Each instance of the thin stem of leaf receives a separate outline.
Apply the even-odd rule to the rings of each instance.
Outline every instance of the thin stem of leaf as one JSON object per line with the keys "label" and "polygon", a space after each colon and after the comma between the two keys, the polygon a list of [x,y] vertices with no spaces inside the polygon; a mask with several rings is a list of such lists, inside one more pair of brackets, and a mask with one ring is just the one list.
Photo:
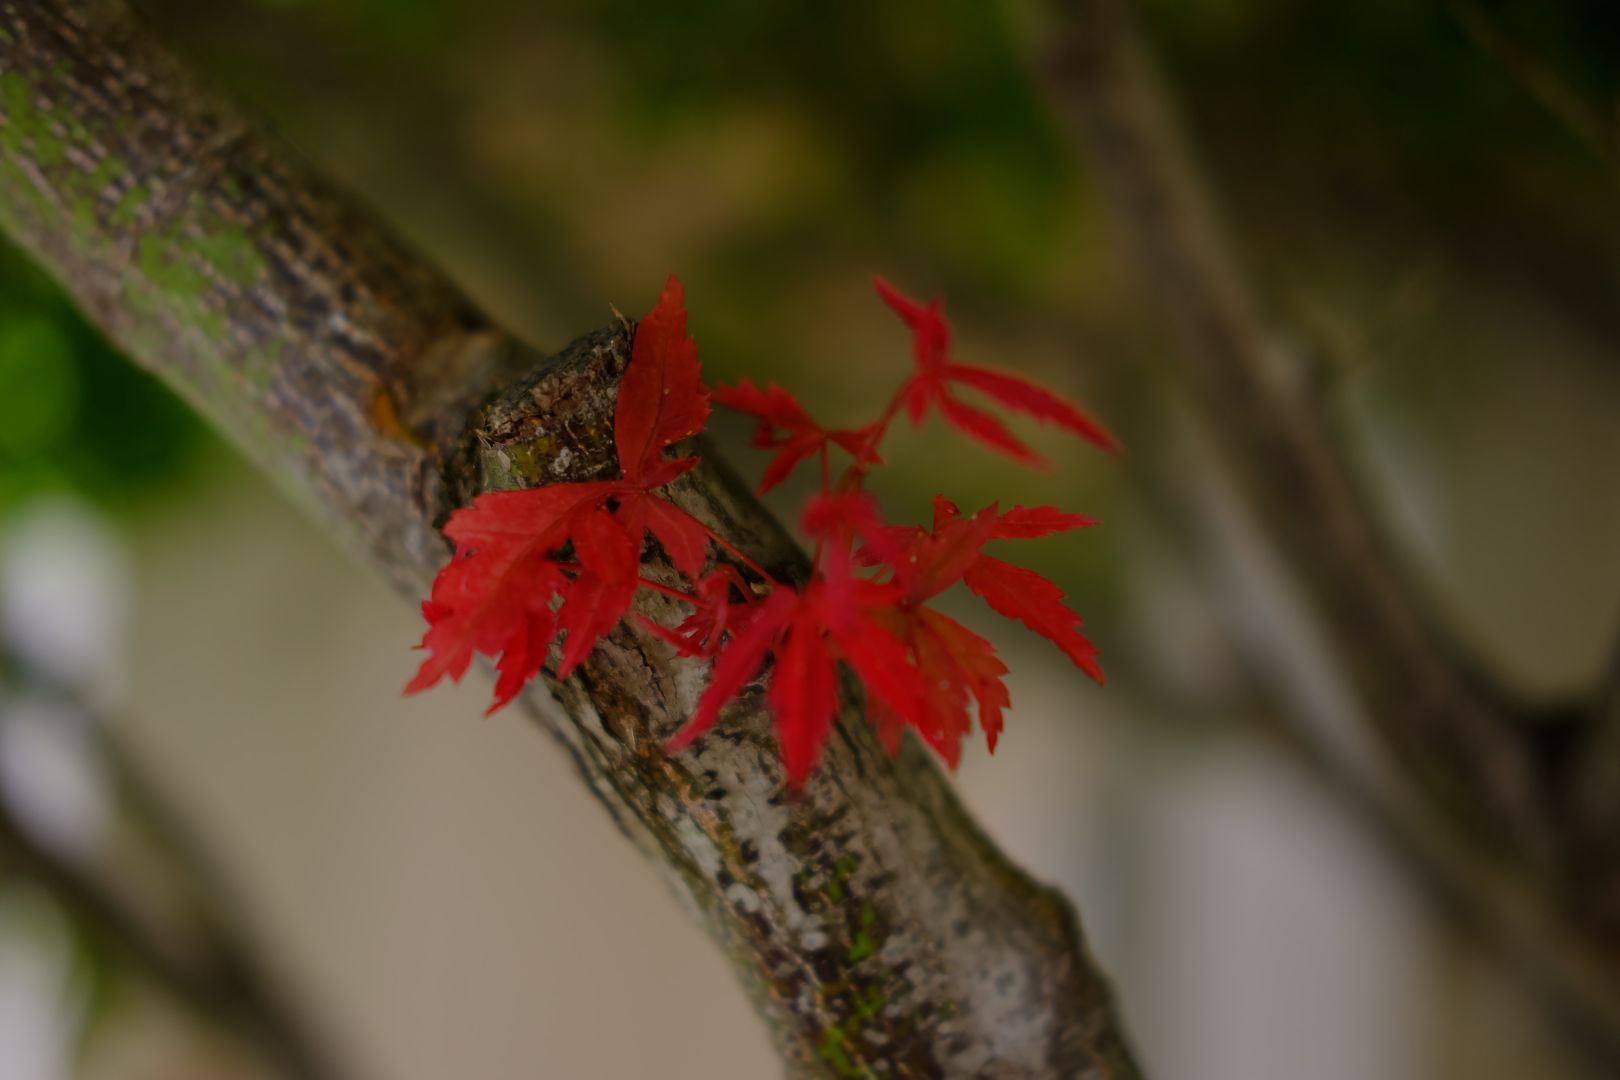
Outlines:
{"label": "thin stem of leaf", "polygon": [[639,576],[638,581],[641,586],[652,590],[668,597],[697,606],[702,606],[702,601],[694,595],[650,579],[644,576]]}
{"label": "thin stem of leaf", "polygon": [[773,588],[783,584],[734,544],[705,523],[699,522],[705,532],[719,547],[757,575]]}

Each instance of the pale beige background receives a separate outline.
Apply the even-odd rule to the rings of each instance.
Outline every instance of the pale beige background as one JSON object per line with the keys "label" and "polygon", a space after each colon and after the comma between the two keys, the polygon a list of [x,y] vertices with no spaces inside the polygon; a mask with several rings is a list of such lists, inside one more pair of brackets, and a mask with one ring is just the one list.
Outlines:
{"label": "pale beige background", "polygon": [[[401,700],[418,628],[410,608],[251,476],[234,472],[214,491],[163,512],[136,531],[129,726],[139,748],[222,849],[279,961],[367,1076],[395,1080],[772,1076],[777,1070],[762,1031],[718,955],[586,795],[559,752],[514,714],[483,720],[484,683]],[[1098,950],[1119,979],[1129,1020],[1156,1075],[1174,1080],[1333,1080],[1527,1076],[1549,1037],[1492,968],[1456,945],[1385,853],[1294,768],[1260,744],[1226,734],[1135,737],[1119,713],[1128,699],[1091,687],[1010,636],[1016,709],[998,756],[971,753],[960,778],[967,799],[1024,864],[1078,896]],[[1208,647],[1182,620],[1181,646]],[[1471,1027],[1459,1041],[1451,1009]]]}

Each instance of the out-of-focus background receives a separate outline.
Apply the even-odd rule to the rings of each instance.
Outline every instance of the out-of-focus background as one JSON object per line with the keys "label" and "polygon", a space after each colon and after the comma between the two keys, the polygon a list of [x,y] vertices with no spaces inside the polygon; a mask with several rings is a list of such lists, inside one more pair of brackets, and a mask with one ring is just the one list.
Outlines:
{"label": "out-of-focus background", "polygon": [[[1149,1070],[1167,1080],[1477,1080],[1597,1076],[1499,958],[1453,920],[1376,828],[1274,736],[1232,634],[1262,633],[1336,712],[1268,549],[1236,516],[1160,357],[1171,347],[1035,67],[1053,27],[1043,5],[939,0],[850,6],[635,0],[148,0],[138,5],[169,38],[444,265],[505,322],[549,345],[650,305],[666,272],[681,273],[709,377],[776,379],[826,417],[860,417],[910,362],[901,329],[870,292],[873,269],[915,292],[947,294],[963,357],[1017,369],[1090,403],[1133,448],[1117,461],[1022,427],[1057,467],[1028,473],[930,427],[904,433],[875,486],[893,518],[916,521],[939,489],[965,504],[1053,502],[1103,518],[1103,528],[1027,547],[1028,560],[1066,589],[1102,648],[1111,683],[1097,689],[1043,643],[967,604],[962,614],[1009,657],[1015,709],[996,757],[971,749],[958,777],[965,798],[1016,859],[1075,898]],[[414,612],[332,544],[165,391],[108,349],[41,275],[10,250],[0,253],[0,634],[14,678],[0,689],[0,791],[20,820],[71,849],[118,828],[88,747],[109,727],[206,838],[299,1006],[364,1077],[760,1077],[778,1066],[725,963],[611,827],[554,747],[512,715],[481,721],[482,683],[402,701],[419,627]],[[1392,531],[1446,620],[1517,687],[1550,697],[1588,685],[1605,664],[1620,601],[1620,175],[1548,112],[1437,3],[1149,0],[1141,12],[1257,280],[1309,340],[1334,412]],[[25,875],[0,876],[0,1075],[18,1080],[253,1076],[230,1045],[82,935]],[[1596,101],[1620,101],[1620,6],[1525,1],[1484,6]],[[745,469],[747,425],[721,416],[717,435]]]}

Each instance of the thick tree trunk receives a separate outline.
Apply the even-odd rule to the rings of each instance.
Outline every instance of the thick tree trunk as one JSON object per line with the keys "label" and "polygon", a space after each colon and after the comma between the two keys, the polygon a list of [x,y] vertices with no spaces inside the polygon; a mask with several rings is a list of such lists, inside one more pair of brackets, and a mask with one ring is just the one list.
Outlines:
{"label": "thick tree trunk", "polygon": [[[410,596],[420,596],[448,551],[436,528],[451,508],[481,490],[584,478],[612,466],[611,411],[631,329],[611,326],[548,358],[507,336],[419,258],[308,173],[294,157],[206,90],[112,0],[0,0],[0,224],[60,279],[111,338],[184,394]],[[980,833],[922,751],[889,761],[852,704],[821,770],[801,800],[784,798],[777,755],[756,695],[690,753],[666,758],[659,745],[690,713],[703,675],[643,632],[621,627],[568,683],[532,689],[523,704],[570,751],[589,787],[722,944],[766,1017],[790,1073],[853,1076],[1136,1076],[1109,1000],[1067,903],[1011,866]],[[790,571],[803,556],[723,467],[708,465],[678,482],[678,498],[766,565]],[[672,615],[662,600],[648,614]]]}

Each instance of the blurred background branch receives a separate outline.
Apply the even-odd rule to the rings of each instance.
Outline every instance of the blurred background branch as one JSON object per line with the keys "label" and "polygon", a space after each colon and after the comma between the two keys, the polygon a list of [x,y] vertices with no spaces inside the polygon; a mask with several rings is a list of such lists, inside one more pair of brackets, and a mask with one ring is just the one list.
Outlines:
{"label": "blurred background branch", "polygon": [[1556,120],[1612,168],[1620,168],[1620,99],[1606,100],[1580,88],[1568,74],[1519,35],[1504,27],[1491,5],[1483,0],[1447,0],[1447,7],[1482,52],[1498,62],[1507,73]]}
{"label": "blurred background branch", "polygon": [[1535,859],[1545,858],[1553,839],[1538,803],[1546,797],[1526,733],[1515,727],[1501,689],[1485,684],[1484,674],[1459,659],[1390,552],[1386,537],[1368,515],[1323,415],[1308,391],[1308,378],[1289,337],[1268,328],[1188,153],[1125,6],[1105,0],[1076,0],[1054,75],[1152,288],[1172,322],[1185,362],[1180,372],[1206,426],[1239,470],[1244,492],[1307,584],[1341,657],[1348,663],[1370,704],[1369,717],[1409,767],[1436,791],[1470,802],[1454,808]]}
{"label": "blurred background branch", "polygon": [[[1142,270],[1176,333],[1180,378],[1205,438],[1220,448],[1246,503],[1299,583],[1345,677],[1355,686],[1363,714],[1416,785],[1422,800],[1440,808],[1469,847],[1439,838],[1424,806],[1379,815],[1409,835],[1408,850],[1421,852],[1520,958],[1534,958],[1558,1000],[1584,1016],[1581,1027],[1613,1062],[1620,1062],[1620,964],[1603,955],[1618,926],[1614,819],[1592,819],[1574,794],[1582,762],[1611,772],[1604,728],[1587,708],[1538,706],[1512,693],[1448,634],[1424,588],[1411,577],[1354,476],[1301,349],[1308,335],[1276,327],[1266,301],[1258,297],[1186,141],[1129,3],[1112,0],[1070,0],[1051,75]],[[1356,776],[1348,762],[1332,762],[1335,775]],[[1363,775],[1346,788],[1362,789],[1380,781]],[[1585,702],[1604,696],[1602,686],[1575,698]],[[1320,742],[1312,755],[1325,766]]]}
{"label": "blurred background branch", "polygon": [[[340,1080],[349,1074],[337,1066],[261,953],[247,922],[248,905],[229,888],[185,812],[174,806],[123,746],[120,735],[65,688],[43,677],[9,652],[0,658],[0,768],[9,783],[0,784],[0,863],[12,879],[33,882],[115,961],[164,989],[196,1017],[229,1033],[278,1075],[301,1080]],[[107,801],[86,823],[84,808],[71,805],[75,798]],[[81,775],[80,786],[62,783],[63,768]]]}

